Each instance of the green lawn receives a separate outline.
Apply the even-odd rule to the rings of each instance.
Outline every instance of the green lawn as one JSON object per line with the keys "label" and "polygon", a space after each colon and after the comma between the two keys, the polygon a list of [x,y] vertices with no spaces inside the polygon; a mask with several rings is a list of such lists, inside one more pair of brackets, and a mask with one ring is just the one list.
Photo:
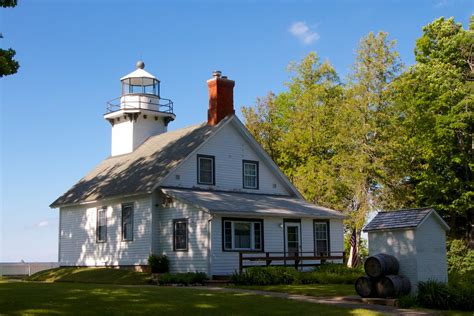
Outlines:
{"label": "green lawn", "polygon": [[83,283],[106,284],[144,285],[149,284],[150,278],[149,274],[122,269],[102,268],[73,268],[75,267],[68,268],[63,267],[59,268],[51,269],[39,272],[25,279],[31,281],[60,282],[76,282]]}
{"label": "green lawn", "polygon": [[256,286],[231,286],[238,288],[256,290],[268,291],[277,292],[283,292],[291,294],[295,294],[315,296],[339,296],[356,295],[354,285],[344,284],[314,284],[310,285],[278,285]]}
{"label": "green lawn", "polygon": [[178,315],[312,315],[382,315],[378,313],[362,309],[351,310],[327,305],[300,302],[277,298],[243,293],[228,293],[185,288],[155,287],[130,287],[114,285],[103,285],[72,283],[0,282],[0,314],[141,314]]}

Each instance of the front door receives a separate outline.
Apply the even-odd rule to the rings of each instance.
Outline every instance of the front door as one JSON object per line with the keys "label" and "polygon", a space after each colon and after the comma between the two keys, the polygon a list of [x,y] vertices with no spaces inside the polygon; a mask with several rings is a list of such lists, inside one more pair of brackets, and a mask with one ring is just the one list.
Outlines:
{"label": "front door", "polygon": [[298,222],[285,222],[285,251],[286,255],[292,257],[296,255],[300,252],[300,245],[301,243],[300,238],[300,234],[301,224]]}

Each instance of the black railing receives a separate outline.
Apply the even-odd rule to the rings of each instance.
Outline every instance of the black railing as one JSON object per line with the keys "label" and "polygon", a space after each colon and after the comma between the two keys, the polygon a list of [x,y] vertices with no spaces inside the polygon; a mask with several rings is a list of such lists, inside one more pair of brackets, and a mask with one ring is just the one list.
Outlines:
{"label": "black railing", "polygon": [[266,266],[291,266],[296,268],[310,266],[317,266],[327,261],[338,260],[344,261],[345,255],[343,251],[332,251],[330,252],[264,252],[260,253],[252,252],[239,252],[239,272],[242,273],[243,269],[251,267]]}
{"label": "black railing", "polygon": [[[142,96],[146,97],[146,95],[133,95],[129,94],[125,96],[137,96],[137,100],[126,100],[123,102],[121,102],[121,97],[116,98],[107,102],[106,109],[106,113],[110,113],[122,110],[144,109],[145,110],[155,111],[167,113],[174,114],[173,109],[173,101],[169,99],[163,98],[151,98],[147,101],[143,100]],[[156,110],[149,109],[150,105],[154,106],[158,109]]]}

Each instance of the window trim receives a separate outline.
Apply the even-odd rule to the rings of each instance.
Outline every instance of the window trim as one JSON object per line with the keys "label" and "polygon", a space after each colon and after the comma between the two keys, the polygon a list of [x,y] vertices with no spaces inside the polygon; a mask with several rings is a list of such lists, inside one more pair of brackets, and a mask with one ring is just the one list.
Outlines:
{"label": "window trim", "polygon": [[[122,203],[121,208],[121,240],[125,242],[133,241],[134,237],[134,203],[132,202],[128,203]],[[124,233],[124,209],[127,207],[131,207],[131,238],[125,238]]]}
{"label": "window trim", "polygon": [[[259,161],[247,160],[242,160],[242,187],[245,189],[259,190]],[[248,164],[255,164],[256,168],[256,187],[249,187],[245,186],[245,166],[246,162]]]}
{"label": "window trim", "polygon": [[[96,209],[96,242],[99,243],[103,243],[107,242],[107,226],[108,222],[107,215],[107,206],[103,206],[101,207]],[[99,227],[100,229],[99,223],[100,225],[100,220],[99,214],[101,211],[105,211],[105,239],[101,240],[100,237],[100,232]]]}
{"label": "window trim", "polygon": [[[204,155],[198,154],[197,157],[197,184],[204,185],[215,185],[216,181],[215,180],[215,156],[208,155]],[[212,183],[208,183],[200,181],[200,158],[209,159],[211,159],[212,163]]]}
{"label": "window trim", "polygon": [[[187,218],[182,218],[178,219],[173,219],[173,251],[178,252],[187,252],[189,249],[189,222]],[[178,223],[185,223],[186,225],[186,247],[182,249],[183,248],[176,248],[176,224]]]}
{"label": "window trim", "polygon": [[[264,236],[264,220],[259,218],[249,218],[227,217],[222,217],[221,221],[222,237],[222,251],[225,252],[251,252],[260,253],[264,252],[265,247]],[[261,249],[229,249],[225,247],[225,222],[228,222],[226,221],[235,222],[247,222],[260,223],[261,231],[261,239],[260,241],[261,245]],[[230,234],[233,234],[232,230]]]}
{"label": "window trim", "polygon": [[318,255],[317,250],[316,243],[317,245],[316,235],[315,223],[326,223],[327,243],[327,248],[328,256],[331,252],[330,235],[330,220],[328,219],[317,219],[313,220],[313,235],[314,247],[314,251],[315,255]]}

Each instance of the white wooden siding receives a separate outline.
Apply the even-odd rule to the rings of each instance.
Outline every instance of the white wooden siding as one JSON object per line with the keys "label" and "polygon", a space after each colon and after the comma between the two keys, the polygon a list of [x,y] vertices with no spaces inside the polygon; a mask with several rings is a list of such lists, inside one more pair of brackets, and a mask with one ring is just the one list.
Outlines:
{"label": "white wooden siding", "polygon": [[[135,199],[131,198],[116,200],[84,206],[65,207],[60,209],[59,256],[59,262],[61,266],[93,266],[116,265],[142,265],[147,264],[147,259],[151,251],[151,195],[146,195]],[[121,204],[133,202],[134,206],[133,231],[133,241],[122,241],[121,230]],[[96,243],[97,207],[107,206],[107,242]]]}
{"label": "white wooden siding", "polygon": [[425,281],[432,279],[442,282],[448,282],[446,251],[446,236],[445,232],[433,215],[427,218],[418,228],[416,231],[416,245],[417,253],[418,281]]}
{"label": "white wooden siding", "polygon": [[[211,251],[211,275],[229,275],[239,270],[239,257],[238,252],[222,251],[222,216],[216,216],[212,219],[211,226],[212,230]],[[283,218],[269,217],[262,217],[264,224],[264,252],[284,252],[284,229],[280,227],[283,223]],[[301,218],[301,246],[303,252],[307,251],[310,252],[314,251],[314,238],[313,219]],[[335,219],[331,221],[330,231],[331,251],[343,251],[343,241],[342,220]],[[276,264],[279,262],[272,262]]]}
{"label": "white wooden siding", "polygon": [[418,281],[417,250],[415,240],[415,230],[411,229],[399,229],[397,230],[368,232],[369,254],[372,256],[381,253],[392,255],[398,259],[400,267],[399,274],[408,277],[413,287]]}
{"label": "white wooden siding", "polygon": [[[242,137],[230,123],[222,129],[205,144],[199,150],[197,154],[215,156],[215,186],[201,185],[197,184],[197,155],[190,156],[182,165],[172,172],[164,181],[162,185],[167,186],[221,190],[284,195],[289,195],[289,193],[280,179],[272,173],[268,167],[259,157],[253,149]],[[243,189],[242,168],[242,160],[250,160],[259,161],[259,190]]]}
{"label": "white wooden siding", "polygon": [[[174,273],[179,272],[196,272],[194,271],[209,273],[208,260],[208,220],[211,218],[209,214],[188,204],[185,204],[175,200],[167,207],[158,209],[159,225],[159,248],[161,253],[167,255],[170,261],[170,272]],[[188,220],[188,251],[173,251],[173,220],[185,218]]]}

